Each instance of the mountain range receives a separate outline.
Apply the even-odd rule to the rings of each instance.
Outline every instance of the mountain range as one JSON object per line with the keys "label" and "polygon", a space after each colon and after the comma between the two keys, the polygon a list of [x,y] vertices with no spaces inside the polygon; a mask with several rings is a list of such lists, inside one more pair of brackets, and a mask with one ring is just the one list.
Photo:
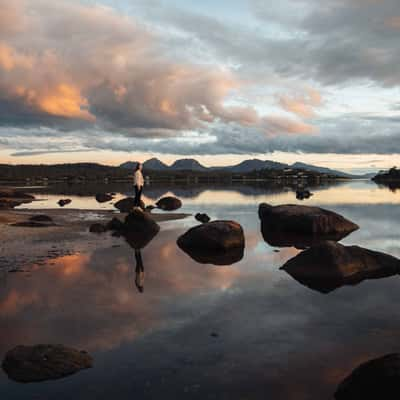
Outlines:
{"label": "mountain range", "polygon": [[[206,167],[194,159],[179,159],[169,166],[156,158],[151,158],[143,163],[143,168],[148,170],[157,171],[219,171],[235,173],[246,173],[259,170],[268,169],[274,169],[279,170],[288,168],[306,170],[315,172],[324,173],[346,178],[369,178],[376,174],[355,175],[346,173],[342,171],[321,167],[300,162],[296,162],[292,164],[288,164],[276,162],[270,160],[250,159],[235,165],[220,167]],[[120,165],[121,168],[134,169],[137,163],[138,162],[129,161]]]}

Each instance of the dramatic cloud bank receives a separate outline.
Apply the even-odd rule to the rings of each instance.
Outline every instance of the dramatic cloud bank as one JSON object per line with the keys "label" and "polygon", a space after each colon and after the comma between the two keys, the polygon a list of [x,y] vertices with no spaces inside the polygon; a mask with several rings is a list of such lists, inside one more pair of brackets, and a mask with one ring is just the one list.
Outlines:
{"label": "dramatic cloud bank", "polygon": [[[0,1],[0,146],[16,156],[94,150],[165,152],[172,154],[251,154],[277,151],[329,153],[398,153],[400,114],[398,92],[400,76],[396,70],[400,60],[400,3],[395,0],[328,0],[320,3],[315,0],[283,0],[276,6],[257,0],[239,1],[232,5],[226,4],[225,13],[202,6],[191,9],[177,1],[165,3],[160,1],[140,2],[131,7],[126,1],[115,2],[118,11],[103,2],[89,5],[81,1],[20,0]],[[239,18],[232,8],[236,5],[241,10]]]}

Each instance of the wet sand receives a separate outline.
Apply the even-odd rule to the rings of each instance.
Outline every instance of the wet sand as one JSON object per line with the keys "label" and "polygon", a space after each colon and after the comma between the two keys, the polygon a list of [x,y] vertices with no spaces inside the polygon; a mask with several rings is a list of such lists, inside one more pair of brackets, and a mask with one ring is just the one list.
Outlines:
{"label": "wet sand", "polygon": [[[34,210],[22,209],[0,210],[0,269],[16,272],[23,271],[28,265],[37,264],[44,264],[48,259],[94,249],[98,246],[117,244],[121,239],[113,238],[110,232],[99,234],[90,233],[89,228],[91,224],[98,222],[106,222],[115,217],[123,220],[127,214],[106,210],[58,209]],[[44,214],[52,218],[55,225],[43,227],[25,227],[13,226],[13,224],[26,221],[33,216]],[[152,213],[153,220],[160,222],[183,219],[191,215],[183,213]]]}

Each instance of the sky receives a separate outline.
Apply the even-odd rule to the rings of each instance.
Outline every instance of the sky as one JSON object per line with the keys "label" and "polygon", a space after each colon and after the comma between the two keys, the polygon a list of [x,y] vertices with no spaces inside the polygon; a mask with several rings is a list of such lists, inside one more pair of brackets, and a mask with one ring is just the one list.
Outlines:
{"label": "sky", "polygon": [[202,0],[102,0],[0,0],[0,162],[16,164],[92,161],[115,165],[130,160],[142,161],[155,156],[169,164],[178,158],[195,158],[207,165],[228,165],[251,157],[290,163],[300,161],[356,172],[365,172],[399,165],[400,143],[400,72],[400,2],[396,0],[281,0],[275,3],[256,0]]}

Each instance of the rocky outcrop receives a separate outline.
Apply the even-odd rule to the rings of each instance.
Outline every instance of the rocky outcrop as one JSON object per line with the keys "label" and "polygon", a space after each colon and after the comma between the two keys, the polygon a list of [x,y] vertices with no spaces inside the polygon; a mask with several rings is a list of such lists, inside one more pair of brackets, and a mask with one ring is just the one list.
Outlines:
{"label": "rocky outcrop", "polygon": [[234,249],[243,249],[245,245],[245,242],[243,230],[239,223],[232,221],[226,221],[218,220],[193,227],[184,234],[178,238],[177,243],[179,247],[187,252],[202,252],[225,252]]}
{"label": "rocky outcrop", "polygon": [[64,206],[69,204],[73,201],[70,199],[60,199],[58,202],[58,203],[60,207],[64,207]]}
{"label": "rocky outcrop", "polygon": [[195,215],[195,219],[200,222],[202,223],[206,223],[210,221],[210,217],[207,214],[203,213],[198,213]]}
{"label": "rocky outcrop", "polygon": [[35,382],[61,378],[75,373],[83,369],[92,367],[93,361],[90,355],[84,351],[80,351],[60,345],[41,345],[32,346],[18,346],[8,352],[3,361],[2,366],[9,378],[19,382]]}
{"label": "rocky outcrop", "polygon": [[285,271],[300,283],[312,289],[325,293],[329,292],[343,285],[355,285],[367,279],[377,279],[395,275],[400,273],[400,260],[387,254],[370,250],[357,246],[345,246],[335,242],[328,241],[307,249],[285,263],[281,269]]}
{"label": "rocky outcrop", "polygon": [[382,357],[365,362],[358,367],[347,377],[346,377],[338,387],[335,396],[335,400],[355,400],[359,399],[366,400],[389,399],[398,399],[400,396],[400,354],[389,354]]}
{"label": "rocky outcrop", "polygon": [[272,206],[264,203],[259,206],[259,216],[262,222],[262,229],[267,229],[271,231],[289,232],[299,234],[318,235],[341,234],[348,234],[359,228],[356,224],[348,220],[342,216],[334,212],[316,207],[297,205],[288,205]]}
{"label": "rocky outcrop", "polygon": [[182,205],[182,204],[181,200],[175,197],[171,196],[167,196],[162,198],[156,202],[157,207],[165,211],[173,211],[179,209]]}
{"label": "rocky outcrop", "polygon": [[111,201],[113,198],[113,196],[109,194],[105,193],[97,193],[95,197],[97,202],[102,203]]}

